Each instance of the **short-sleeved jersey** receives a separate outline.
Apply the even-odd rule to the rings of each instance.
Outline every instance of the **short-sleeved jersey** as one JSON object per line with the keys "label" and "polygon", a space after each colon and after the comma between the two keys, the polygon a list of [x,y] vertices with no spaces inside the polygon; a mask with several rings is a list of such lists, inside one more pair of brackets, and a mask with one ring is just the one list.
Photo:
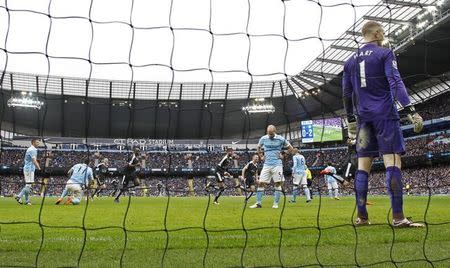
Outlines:
{"label": "short-sleeved jersey", "polygon": [[258,170],[258,164],[253,163],[253,161],[250,161],[245,167],[246,169],[244,174],[245,178],[251,178],[255,176],[257,174]]}
{"label": "short-sleeved jersey", "polygon": [[[328,166],[324,169],[330,173],[335,174],[337,173],[335,168],[332,166]],[[335,180],[333,176],[329,175],[325,175],[325,179],[328,181]]]}
{"label": "short-sleeved jersey", "polygon": [[23,170],[27,172],[34,172],[36,168],[33,162],[33,158],[37,159],[37,150],[34,146],[30,146],[26,151],[25,155],[24,162]]}
{"label": "short-sleeved jersey", "polygon": [[[133,153],[132,153],[130,157],[127,160],[127,164],[124,169],[124,173],[127,174],[134,174],[132,173],[136,172],[136,166],[139,162],[139,160],[137,156]],[[134,166],[129,166],[132,165]]]}
{"label": "short-sleeved jersey", "polygon": [[230,155],[229,157],[227,153],[216,166],[216,171],[222,172],[226,172],[231,165],[232,165],[233,159]]}
{"label": "short-sleeved jersey", "polygon": [[92,181],[93,179],[93,173],[92,169],[85,164],[79,164],[74,165],[71,169],[72,173],[70,180],[74,183],[79,183],[77,184],[87,185],[91,179]]}
{"label": "short-sleeved jersey", "polygon": [[283,137],[279,135],[275,135],[272,139],[267,135],[260,137],[260,139],[258,145],[262,147],[264,150],[264,165],[267,166],[282,166],[282,161],[279,157],[279,155],[282,149],[286,147],[290,146],[290,143]]}
{"label": "short-sleeved jersey", "polygon": [[307,167],[306,172],[307,178],[308,180],[312,180],[312,176],[311,172]]}
{"label": "short-sleeved jersey", "polygon": [[396,59],[392,50],[378,46],[374,44],[366,44],[347,60],[344,67],[344,71],[342,80],[343,94],[344,97],[352,97],[354,105],[356,109],[355,113],[361,121],[367,121],[391,119],[398,119],[399,115],[395,103],[396,99],[404,106],[409,105],[410,101],[406,89],[399,72]]}
{"label": "short-sleeved jersey", "polygon": [[304,174],[306,170],[306,162],[304,156],[300,154],[297,154],[293,156],[293,161],[292,172],[295,174]]}
{"label": "short-sleeved jersey", "polygon": [[99,163],[95,169],[94,173],[97,178],[102,178],[106,176],[108,172],[108,167],[103,163]]}

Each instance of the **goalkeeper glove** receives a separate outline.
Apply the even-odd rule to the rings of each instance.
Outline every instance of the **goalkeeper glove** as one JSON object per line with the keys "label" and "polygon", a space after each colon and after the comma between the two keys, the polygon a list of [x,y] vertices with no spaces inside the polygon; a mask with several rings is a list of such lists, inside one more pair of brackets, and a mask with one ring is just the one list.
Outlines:
{"label": "goalkeeper glove", "polygon": [[348,138],[352,140],[356,139],[357,124],[356,119],[354,116],[348,116],[347,119],[347,124]]}
{"label": "goalkeeper glove", "polygon": [[422,131],[423,127],[423,119],[415,110],[414,106],[410,105],[405,107],[404,106],[404,111],[408,120],[412,125],[413,123],[413,128],[415,133],[419,133]]}

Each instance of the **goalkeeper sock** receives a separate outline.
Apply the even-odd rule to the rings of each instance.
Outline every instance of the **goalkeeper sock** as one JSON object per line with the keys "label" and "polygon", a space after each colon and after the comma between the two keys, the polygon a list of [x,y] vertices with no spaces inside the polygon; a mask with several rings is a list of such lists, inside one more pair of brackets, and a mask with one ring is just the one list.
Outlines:
{"label": "goalkeeper sock", "polygon": [[394,219],[400,219],[404,218],[403,211],[403,192],[402,175],[401,171],[398,167],[394,166],[386,167],[386,186],[390,195],[391,201],[392,212]]}
{"label": "goalkeeper sock", "polygon": [[356,174],[356,178],[354,184],[356,192],[356,200],[358,212],[358,217],[362,219],[367,220],[368,219],[368,215],[366,207],[367,196],[368,192],[368,173],[362,170],[358,170]]}
{"label": "goalkeeper sock", "polygon": [[263,187],[259,187],[258,186],[256,195],[257,203],[260,204],[261,204],[264,193],[264,189]]}
{"label": "goalkeeper sock", "polygon": [[298,194],[298,186],[294,186],[293,189],[292,201],[295,202],[296,202],[296,198]]}
{"label": "goalkeeper sock", "polygon": [[282,191],[282,187],[280,186],[276,186],[275,189],[275,191],[274,204],[278,204],[281,197]]}

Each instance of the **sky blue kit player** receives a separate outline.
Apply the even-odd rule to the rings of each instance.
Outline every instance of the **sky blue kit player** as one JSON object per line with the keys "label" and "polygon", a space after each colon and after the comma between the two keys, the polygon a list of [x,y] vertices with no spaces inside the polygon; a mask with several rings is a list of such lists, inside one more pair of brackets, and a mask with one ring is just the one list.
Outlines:
{"label": "sky blue kit player", "polygon": [[[259,141],[257,149],[257,153],[264,162],[264,164],[259,177],[259,183],[256,195],[257,200],[255,204],[249,207],[252,208],[262,208],[261,204],[264,193],[265,185],[269,183],[273,180],[275,184],[274,202],[272,208],[278,208],[278,204],[282,193],[282,184],[284,180],[282,160],[280,158],[281,151],[285,148],[293,155],[297,150],[293,148],[289,142],[285,138],[280,135],[276,135],[276,127],[270,124],[267,128],[267,135],[262,136]],[[262,153],[262,148],[264,151],[264,156]]]}
{"label": "sky blue kit player", "polygon": [[32,191],[31,188],[34,181],[36,167],[39,171],[41,169],[39,164],[37,161],[37,148],[35,148],[39,146],[39,139],[32,139],[31,146],[27,149],[25,154],[23,170],[25,181],[25,185],[17,196],[14,197],[19,204],[23,204],[22,197],[25,197],[25,204],[31,205],[29,197]]}
{"label": "sky blue kit player", "polygon": [[57,205],[61,203],[65,197],[69,195],[67,200],[66,205],[71,204],[75,205],[80,203],[81,201],[83,190],[84,187],[88,187],[89,183],[94,180],[93,171],[91,167],[89,167],[89,163],[90,163],[89,159],[85,159],[84,163],[75,164],[68,172],[70,179],[66,182],[66,186],[63,192],[56,202],[55,204]]}
{"label": "sky blue kit player", "polygon": [[293,180],[293,184],[292,199],[288,202],[292,203],[296,203],[296,198],[299,193],[299,187],[303,188],[303,190],[307,200],[305,201],[309,203],[311,200],[309,188],[307,186],[307,178],[306,169],[307,169],[305,157],[302,155],[297,151],[297,152],[293,157],[292,176]]}
{"label": "sky blue kit player", "polygon": [[72,170],[72,174],[69,180],[73,183],[79,184],[85,186],[89,185],[89,181],[93,179],[93,170],[85,163],[80,163],[75,165],[70,169]]}
{"label": "sky blue kit player", "polygon": [[327,183],[327,188],[329,193],[329,197],[334,199],[339,200],[339,187],[337,181],[333,175],[337,174],[336,168],[330,163],[328,163],[326,168],[325,169],[326,173],[325,173],[324,177]]}
{"label": "sky blue kit player", "polygon": [[399,72],[397,62],[393,51],[382,47],[384,32],[382,25],[377,22],[370,21],[363,24],[362,33],[364,43],[355,54],[350,57],[345,64],[342,82],[343,91],[344,107],[347,115],[349,140],[355,139],[358,158],[358,169],[355,180],[356,197],[358,212],[356,224],[361,225],[370,224],[366,207],[368,187],[368,175],[370,171],[373,158],[382,155],[386,169],[386,185],[390,194],[393,218],[393,226],[400,227],[415,227],[419,225],[405,218],[403,212],[401,161],[400,156],[406,151],[399,119],[400,117],[396,105],[398,101],[403,108],[403,112],[414,126],[414,132],[420,132],[423,126],[423,121],[411,104],[406,89]]}

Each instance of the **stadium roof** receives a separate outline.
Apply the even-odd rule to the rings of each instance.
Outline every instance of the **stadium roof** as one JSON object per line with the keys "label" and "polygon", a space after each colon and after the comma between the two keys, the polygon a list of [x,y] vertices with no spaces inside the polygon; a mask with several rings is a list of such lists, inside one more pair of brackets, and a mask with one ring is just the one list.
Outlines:
{"label": "stadium roof", "polygon": [[[373,8],[364,18],[357,22],[351,34],[346,32],[300,74],[287,80],[249,83],[215,83],[214,85],[189,83],[177,84],[149,82],[111,81],[93,79],[89,81],[74,78],[42,77],[25,74],[6,74],[2,86],[3,101],[7,100],[11,93],[24,90],[38,92],[40,96],[46,95],[45,112],[35,114],[19,109],[7,109],[3,116],[2,129],[6,129],[19,133],[55,136],[92,137],[142,137],[165,138],[244,138],[258,136],[268,123],[283,125],[301,120],[326,116],[339,116],[335,112],[342,108],[340,78],[342,63],[357,47],[357,43],[349,40],[360,40],[358,35],[352,33],[359,31],[361,26],[366,19],[376,19],[384,23],[398,57],[400,70],[414,102],[421,102],[432,96],[449,90],[448,75],[450,63],[450,55],[446,52],[450,46],[448,35],[450,31],[450,18],[447,5],[444,12],[436,10],[427,4],[436,4],[438,1],[424,1],[428,8],[422,8],[411,1],[389,1],[389,8],[384,4]],[[277,108],[274,114],[245,116],[241,108],[256,98],[265,98]],[[420,82],[434,78],[432,85],[422,85]],[[381,20],[390,19],[386,9],[390,10],[392,22],[387,24]]]}
{"label": "stadium roof", "polygon": [[[302,95],[309,90],[316,88],[335,78],[342,72],[345,61],[364,44],[363,38],[361,34],[361,29],[365,22],[370,21],[376,21],[382,24],[389,41],[391,48],[398,52],[402,50],[412,42],[421,33],[448,19],[448,14],[440,13],[444,1],[429,0],[423,1],[398,1],[388,0],[381,2],[375,6],[365,15],[361,18],[350,28],[345,32],[304,69],[301,73],[296,76],[292,77],[292,81],[296,81],[293,87],[297,94]],[[418,25],[421,21],[420,17],[429,23]]]}

